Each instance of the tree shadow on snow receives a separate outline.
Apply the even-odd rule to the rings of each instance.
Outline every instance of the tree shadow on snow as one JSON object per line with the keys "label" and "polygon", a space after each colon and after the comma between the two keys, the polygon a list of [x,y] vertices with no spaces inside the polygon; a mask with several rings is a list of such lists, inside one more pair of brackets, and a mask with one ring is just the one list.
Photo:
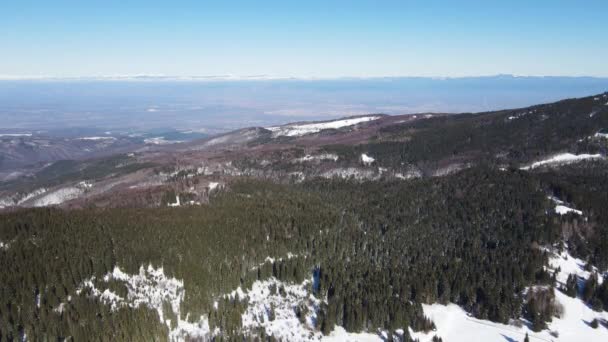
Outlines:
{"label": "tree shadow on snow", "polygon": [[588,327],[592,327],[591,325],[591,321],[587,321],[587,320],[582,319],[580,320],[588,326]]}
{"label": "tree shadow on snow", "polygon": [[506,339],[507,342],[520,342],[517,340],[513,339],[513,338],[503,334],[501,334],[502,337]]}

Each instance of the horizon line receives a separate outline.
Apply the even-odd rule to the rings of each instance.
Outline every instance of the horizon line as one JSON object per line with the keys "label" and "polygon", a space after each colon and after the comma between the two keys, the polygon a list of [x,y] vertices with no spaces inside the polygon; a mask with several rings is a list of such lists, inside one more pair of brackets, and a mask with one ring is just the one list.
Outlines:
{"label": "horizon line", "polygon": [[305,76],[286,76],[264,75],[175,75],[153,74],[133,74],[66,76],[34,75],[0,75],[0,81],[268,81],[277,80],[312,81],[335,80],[370,80],[393,79],[422,79],[445,80],[480,78],[498,78],[502,77],[511,78],[577,78],[608,79],[608,75],[604,76],[580,75],[530,75],[503,73],[497,74],[466,75],[458,76],[405,75],[383,76],[339,76],[327,77]]}

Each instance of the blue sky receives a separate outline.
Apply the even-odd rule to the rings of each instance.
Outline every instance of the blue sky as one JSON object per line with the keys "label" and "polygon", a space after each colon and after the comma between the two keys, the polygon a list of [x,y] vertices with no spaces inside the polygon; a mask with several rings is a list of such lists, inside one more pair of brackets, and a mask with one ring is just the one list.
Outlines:
{"label": "blue sky", "polygon": [[141,74],[186,75],[264,75],[301,77],[450,76],[489,75],[503,73],[534,75],[608,76],[608,26],[607,22],[608,1],[513,0],[507,1],[229,1],[51,1],[1,0],[0,5],[0,77],[23,76],[57,76],[62,77]]}

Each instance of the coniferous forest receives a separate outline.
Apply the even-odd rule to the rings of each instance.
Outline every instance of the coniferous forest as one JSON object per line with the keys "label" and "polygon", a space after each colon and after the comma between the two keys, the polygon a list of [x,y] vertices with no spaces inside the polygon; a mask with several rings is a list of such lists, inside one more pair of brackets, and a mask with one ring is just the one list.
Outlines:
{"label": "coniferous forest", "polygon": [[[568,217],[558,220],[545,214],[550,209],[545,192],[549,188],[575,198],[580,193],[569,191],[568,174],[561,177],[551,175],[533,176],[521,171],[502,171],[480,167],[446,177],[402,182],[397,181],[365,182],[317,180],[295,185],[279,185],[261,181],[243,180],[216,196],[206,206],[147,209],[85,209],[69,211],[49,208],[19,210],[3,214],[0,226],[0,241],[10,241],[10,247],[1,251],[0,312],[3,341],[15,339],[24,334],[31,338],[53,340],[72,336],[76,341],[95,335],[102,339],[162,339],[167,337],[166,327],[159,323],[155,312],[144,307],[112,311],[98,299],[83,294],[74,295],[79,284],[92,276],[102,277],[117,265],[134,274],[141,265],[162,266],[167,274],[183,280],[186,292],[185,309],[193,316],[210,313],[210,325],[220,328],[226,338],[239,336],[240,316],[243,306],[229,301],[213,310],[213,299],[240,286],[245,288],[256,280],[273,276],[285,281],[300,282],[317,271],[319,280],[318,294],[327,298],[319,316],[318,328],[327,333],[337,324],[350,331],[370,330],[379,327],[390,331],[406,325],[421,330],[430,328],[419,303],[457,303],[476,317],[504,323],[523,314],[524,298],[520,294],[525,287],[535,284],[551,284],[551,276],[544,268],[548,258],[539,246],[559,242],[572,223]],[[583,228],[580,234],[568,233],[575,252],[599,265],[605,265],[605,239],[588,239]],[[298,256],[255,269],[267,256],[280,257],[289,253]],[[591,208],[606,202],[586,196],[590,203],[576,202]],[[53,310],[69,296],[71,300],[61,314]],[[606,289],[593,295],[606,307]],[[598,224],[604,217],[598,207]],[[602,229],[592,234],[606,234]]]}

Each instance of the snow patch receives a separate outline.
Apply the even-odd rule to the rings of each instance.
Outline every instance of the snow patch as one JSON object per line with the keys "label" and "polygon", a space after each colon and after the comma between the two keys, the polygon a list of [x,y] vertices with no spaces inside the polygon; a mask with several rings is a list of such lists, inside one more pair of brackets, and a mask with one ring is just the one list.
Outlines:
{"label": "snow patch", "polygon": [[[386,331],[378,331],[378,333],[348,333],[341,327],[337,325],[328,336],[323,336],[317,326],[317,313],[321,304],[322,300],[309,293],[314,282],[314,278],[308,279],[300,284],[288,284],[272,278],[263,281],[259,280],[253,283],[251,289],[243,291],[240,287],[225,296],[233,298],[238,294],[239,299],[248,303],[248,307],[241,317],[244,334],[253,333],[260,328],[264,330],[267,335],[281,341],[326,341],[330,342],[345,341],[386,341],[388,336]],[[297,317],[298,307],[301,311],[302,317]]]}
{"label": "snow patch", "polygon": [[557,205],[555,208],[555,212],[560,215],[564,215],[570,213],[574,213],[578,215],[582,215],[582,211],[567,207],[568,206],[561,205]]}
{"label": "snow patch", "polygon": [[173,203],[168,203],[168,206],[173,207],[178,207],[182,204],[180,204],[180,200],[179,195],[176,195],[176,201]]}
{"label": "snow patch", "polygon": [[76,140],[84,140],[93,141],[110,140],[116,140],[116,138],[115,137],[107,136],[93,136],[91,137],[84,137],[76,138]]}
{"label": "snow patch", "polygon": [[5,243],[2,241],[0,241],[0,250],[8,250],[8,247],[9,249],[11,243],[9,242]]}
{"label": "snow patch", "polygon": [[[608,312],[595,312],[579,298],[568,297],[559,290],[555,290],[556,301],[565,308],[562,317],[553,317],[546,330],[537,333],[532,331],[525,325],[520,327],[513,325],[507,325],[474,318],[461,308],[454,304],[445,305],[435,304],[430,305],[426,304],[422,305],[424,313],[435,323],[437,330],[430,333],[414,332],[410,329],[410,336],[423,342],[431,341],[434,335],[441,337],[445,340],[454,341],[522,341],[527,333],[531,342],[569,341],[608,341],[608,329],[601,327],[594,329],[588,325],[594,319],[608,319]],[[585,270],[585,262],[570,255],[566,252],[554,253],[548,248],[544,248],[551,253],[549,260],[549,266],[555,270],[560,269],[556,276],[558,284],[565,285],[569,274],[575,274],[583,279],[587,279],[591,273]],[[557,337],[552,335],[552,332],[557,333]],[[593,272],[598,272],[594,267]],[[602,279],[603,275],[597,278]]]}
{"label": "snow patch", "polygon": [[30,137],[33,135],[30,133],[0,133],[0,137]]}
{"label": "snow patch", "polygon": [[319,175],[324,178],[334,178],[334,177],[346,179],[353,178],[357,180],[374,179],[378,178],[374,171],[370,170],[364,170],[352,167],[348,168],[338,168],[329,170]]}
{"label": "snow patch", "polygon": [[321,337],[321,341],[328,342],[379,342],[388,340],[388,336],[385,331],[381,331],[376,334],[363,332],[361,333],[350,333],[340,326],[336,326],[332,332],[329,335]]}
{"label": "snow patch", "polygon": [[86,181],[82,181],[78,183],[77,186],[83,189],[89,189],[93,187],[92,183]]}
{"label": "snow patch", "polygon": [[[112,272],[105,275],[97,283],[106,283],[112,280],[122,282],[128,290],[126,298],[121,297],[108,289],[102,291],[95,286],[95,277],[85,280],[77,289],[77,294],[82,293],[86,289],[90,295],[98,298],[105,304],[110,306],[111,310],[115,311],[123,307],[137,308],[143,305],[156,311],[159,317],[159,321],[167,325],[169,329],[169,340],[174,341],[183,341],[191,339],[197,339],[208,340],[211,335],[207,317],[201,316],[197,322],[190,322],[187,315],[184,321],[181,317],[181,305],[185,296],[183,281],[168,277],[165,275],[162,267],[156,268],[150,265],[146,268],[141,266],[138,274],[131,275],[123,272],[117,265]],[[164,303],[168,303],[171,310],[177,317],[177,323],[172,330],[171,319],[165,319],[167,313],[164,310]],[[66,303],[61,303],[54,311],[59,313],[63,312]]]}
{"label": "snow patch", "polygon": [[372,164],[375,160],[374,158],[364,153],[362,154],[361,155],[361,160],[363,164],[368,165]]}
{"label": "snow patch", "polygon": [[217,189],[220,184],[221,183],[215,182],[210,182],[208,186],[210,192],[216,189]]}
{"label": "snow patch", "polygon": [[167,140],[163,137],[153,137],[155,138],[150,138],[144,139],[144,143],[146,144],[161,145],[173,144],[177,143],[181,143],[183,141],[171,141]]}
{"label": "snow patch", "polygon": [[11,195],[6,197],[0,198],[0,209],[7,207],[18,206],[29,200],[42,194],[46,192],[47,190],[43,188],[40,188],[24,195],[19,193]]}
{"label": "snow patch", "polygon": [[559,199],[553,196],[549,196],[548,198],[554,202],[555,204],[556,202],[555,212],[560,215],[564,215],[572,212],[578,215],[583,215],[582,211],[571,208],[563,204],[565,204],[565,203]]}
{"label": "snow patch", "polygon": [[[301,284],[291,285],[285,284],[272,278],[268,280],[255,282],[245,296],[248,300],[248,307],[242,317],[242,324],[244,332],[250,332],[259,327],[263,328],[268,335],[272,335],[279,340],[300,341],[309,341],[312,335],[321,335],[315,329],[317,309],[320,304],[320,300],[308,294],[307,287],[311,280],[306,280]],[[301,323],[296,314],[297,306],[305,306],[308,312]]]}
{"label": "snow patch", "polygon": [[34,202],[33,206],[38,207],[46,206],[57,205],[76,198],[81,195],[84,191],[82,189],[74,187],[68,187],[62,188],[46,194]]}
{"label": "snow patch", "polygon": [[369,116],[367,117],[362,117],[332,121],[318,123],[304,124],[298,124],[279,126],[268,127],[267,129],[273,132],[273,137],[284,136],[292,137],[315,133],[328,129],[336,129],[355,125],[364,122],[375,120],[380,118],[380,116]]}
{"label": "snow patch", "polygon": [[293,162],[300,163],[314,161],[319,161],[328,160],[337,161],[339,157],[337,155],[333,154],[320,154],[318,155],[306,155],[306,156],[294,159]]}
{"label": "snow patch", "polygon": [[[574,274],[582,279],[588,279],[592,272],[585,270],[586,262],[583,260],[574,257],[564,250],[560,253],[554,252],[549,249],[550,254],[549,261],[549,266],[554,269],[560,269],[560,272],[556,274],[556,279],[559,285],[565,286],[569,275]],[[601,283],[603,279],[603,276],[598,277],[598,282]],[[597,273],[598,269],[594,267],[590,270]]]}
{"label": "snow patch", "polygon": [[561,153],[553,156],[547,159],[535,162],[529,165],[519,168],[522,170],[528,170],[536,168],[541,166],[554,165],[568,164],[578,162],[586,160],[600,159],[604,157],[600,154],[581,154],[577,155],[569,153]]}
{"label": "snow patch", "polygon": [[536,112],[536,110],[528,110],[530,111],[526,111],[518,113],[517,113],[514,115],[507,117],[507,120],[510,121],[518,119],[527,115],[532,114]]}

